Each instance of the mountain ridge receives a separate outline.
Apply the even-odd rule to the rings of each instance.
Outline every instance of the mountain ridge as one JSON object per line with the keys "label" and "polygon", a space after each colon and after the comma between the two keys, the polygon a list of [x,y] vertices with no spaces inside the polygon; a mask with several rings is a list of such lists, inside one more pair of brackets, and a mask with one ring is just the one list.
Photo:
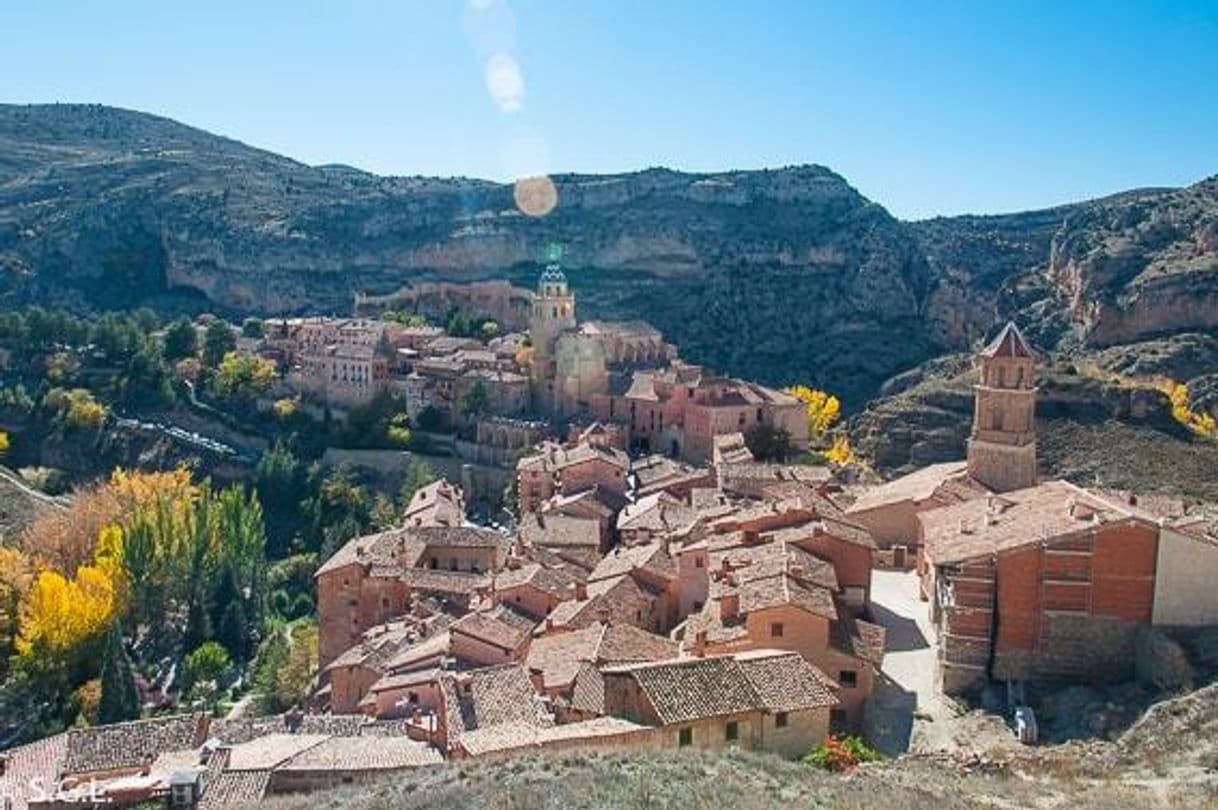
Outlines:
{"label": "mountain ridge", "polygon": [[[816,164],[769,169],[690,173],[659,167],[615,175],[554,174],[559,204],[545,217],[530,217],[516,208],[511,185],[476,179],[381,176],[343,165],[312,166],[165,118],[101,105],[0,105],[0,291],[7,302],[42,301],[85,309],[152,305],[232,313],[349,312],[355,291],[384,293],[421,280],[470,281],[504,278],[529,288],[551,242],[560,242],[586,317],[644,318],[658,325],[693,360],[777,385],[801,380],[835,388],[856,405],[873,395],[885,379],[942,353],[967,349],[1005,318],[1018,318],[1036,343],[1049,350],[1130,343],[1157,331],[1218,328],[1218,249],[1207,234],[1218,233],[1218,182],[1177,189],[1143,189],[1032,212],[899,220],[829,168]],[[1160,300],[1183,289],[1198,300],[1184,309]],[[1164,272],[1133,273],[1138,262]],[[1190,262],[1184,287],[1177,271]]]}

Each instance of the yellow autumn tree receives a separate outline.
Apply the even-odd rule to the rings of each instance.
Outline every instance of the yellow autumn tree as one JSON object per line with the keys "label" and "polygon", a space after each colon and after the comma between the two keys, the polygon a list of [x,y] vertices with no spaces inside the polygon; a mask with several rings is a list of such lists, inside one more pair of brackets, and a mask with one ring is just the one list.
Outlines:
{"label": "yellow autumn tree", "polygon": [[1168,396],[1171,406],[1173,418],[1197,434],[1209,438],[1218,438],[1218,423],[1212,414],[1194,411],[1191,406],[1191,398],[1188,385],[1168,380],[1161,383],[1158,388]]}
{"label": "yellow autumn tree", "polygon": [[80,489],[75,492],[67,509],[44,510],[21,534],[21,548],[37,567],[55,570],[71,578],[79,567],[94,559],[99,538],[106,527],[115,524],[126,527],[137,512],[163,499],[175,505],[174,512],[182,512],[200,496],[200,487],[192,482],[190,472],[183,467],[171,471],[151,472],[116,470],[107,482]]}
{"label": "yellow autumn tree", "polygon": [[786,389],[787,393],[803,401],[806,407],[809,433],[810,438],[814,440],[821,438],[829,428],[833,426],[840,417],[840,402],[837,397],[825,391],[812,388],[808,386],[798,385]]}
{"label": "yellow autumn tree", "polygon": [[857,457],[849,443],[848,437],[842,433],[834,437],[831,447],[824,453],[826,460],[842,465],[850,464],[857,462]]}
{"label": "yellow autumn tree", "polygon": [[109,623],[115,612],[117,603],[113,582],[101,567],[81,566],[71,580],[56,571],[44,570],[36,578],[21,611],[20,633],[16,641],[18,654],[44,654],[57,655],[70,654],[86,642],[96,639]]}
{"label": "yellow autumn tree", "polygon": [[18,634],[21,604],[26,599],[34,579],[34,572],[27,557],[18,549],[0,547],[0,660],[0,668],[15,649],[15,641]]}

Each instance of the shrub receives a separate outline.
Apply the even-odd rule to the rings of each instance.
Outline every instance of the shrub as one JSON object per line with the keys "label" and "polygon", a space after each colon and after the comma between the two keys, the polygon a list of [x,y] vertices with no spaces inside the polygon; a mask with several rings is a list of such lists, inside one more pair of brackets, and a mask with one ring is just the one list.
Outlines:
{"label": "shrub", "polygon": [[823,743],[810,751],[803,759],[804,764],[833,772],[853,772],[861,763],[879,760],[881,756],[878,751],[868,746],[857,736],[851,735],[847,736],[829,735]]}

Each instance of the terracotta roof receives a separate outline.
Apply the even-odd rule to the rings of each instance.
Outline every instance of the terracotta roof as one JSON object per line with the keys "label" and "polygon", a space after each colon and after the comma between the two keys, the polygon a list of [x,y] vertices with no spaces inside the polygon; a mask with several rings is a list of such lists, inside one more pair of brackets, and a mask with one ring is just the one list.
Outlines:
{"label": "terracotta roof", "polygon": [[549,746],[574,741],[594,740],[636,735],[649,732],[650,728],[617,717],[600,717],[589,720],[547,727],[540,727],[518,723],[510,723],[487,727],[464,734],[461,739],[461,745],[469,755],[474,756],[524,749],[543,749]]}
{"label": "terracotta roof", "polygon": [[478,640],[509,652],[515,652],[528,641],[537,622],[526,619],[504,607],[499,607],[493,611],[471,612],[454,622],[449,629],[450,634],[461,634]]}
{"label": "terracotta roof", "polygon": [[598,667],[590,662],[583,662],[580,666],[574,680],[570,702],[572,708],[587,713],[597,715],[603,715],[605,711],[604,679]]}
{"label": "terracotta roof", "polygon": [[779,539],[754,545],[743,545],[711,553],[711,563],[712,577],[723,575],[725,562],[737,584],[759,579],[767,579],[783,573],[788,574],[797,581],[833,591],[839,587],[833,563],[820,558],[790,542]]}
{"label": "terracotta roof", "polygon": [[369,689],[370,693],[386,691],[437,682],[442,670],[433,668],[413,671],[397,674],[386,675],[377,680]]}
{"label": "terracotta roof", "polygon": [[769,650],[759,650],[736,654],[735,659],[747,680],[759,697],[760,707],[770,712],[791,711],[836,705],[839,701],[833,691],[832,682],[822,673],[799,654]]}
{"label": "terracotta roof", "polygon": [[656,599],[656,594],[627,573],[614,578],[599,580],[588,585],[589,599],[560,602],[550,613],[547,620],[555,627],[583,627],[606,618],[614,623],[632,624],[649,621]]}
{"label": "terracotta roof", "polygon": [[205,718],[192,715],[176,715],[167,717],[133,721],[81,729],[73,729],[68,732],[66,757],[64,768],[65,774],[72,775],[131,767],[143,764],[146,757],[154,757],[163,751],[193,748],[201,745],[207,727]]}
{"label": "terracotta roof", "polygon": [[257,771],[222,771],[210,777],[206,782],[203,794],[197,806],[202,810],[237,806],[258,803],[266,794],[270,778],[270,770]]}
{"label": "terracotta roof", "polygon": [[619,513],[617,521],[617,530],[647,530],[653,532],[666,534],[678,532],[689,527],[697,518],[697,512],[665,491],[662,490],[642,497],[637,502],[628,505]]}
{"label": "terracotta roof", "polygon": [[278,733],[267,735],[233,746],[230,751],[226,771],[251,771],[270,770],[298,754],[322,743],[330,737],[325,734],[309,734]]}
{"label": "terracotta roof", "polygon": [[518,722],[534,725],[550,725],[554,721],[545,711],[523,667],[516,663],[458,673],[442,673],[439,684],[444,703],[444,716],[450,747],[465,733],[482,727],[511,722]]}
{"label": "terracotta roof", "polygon": [[580,629],[539,636],[532,643],[524,664],[532,673],[541,673],[544,689],[565,689],[572,685],[582,664],[588,662],[601,663],[621,663],[675,658],[679,652],[679,645],[674,641],[631,625],[619,622],[606,625],[598,621]]}
{"label": "terracotta roof", "polygon": [[449,632],[446,628],[442,631],[400,651],[385,662],[385,669],[391,673],[426,665],[449,654],[451,643]]}
{"label": "terracotta roof", "polygon": [[491,530],[465,526],[408,526],[351,539],[317,570],[315,577],[334,571],[351,564],[363,564],[379,575],[390,576],[400,570],[411,570],[429,548],[496,548],[505,556],[510,545],[510,540]]}
{"label": "terracotta roof", "polygon": [[[3,772],[0,776],[0,797],[6,799],[11,810],[25,810],[31,798],[40,798],[58,782],[67,756],[67,733],[61,733],[27,744],[10,748],[3,752],[5,762]],[[44,786],[42,792],[37,789],[38,785]]]}
{"label": "terracotta roof", "polygon": [[595,519],[555,513],[528,514],[520,523],[518,529],[521,538],[527,545],[546,547],[568,547],[572,546],[599,549],[601,544],[601,523]]}
{"label": "terracotta roof", "polygon": [[589,575],[588,582],[611,578],[630,573],[637,569],[645,569],[655,576],[663,578],[672,578],[676,576],[676,563],[667,552],[661,542],[657,541],[630,547],[618,547],[603,558]]}
{"label": "terracotta roof", "polygon": [[1058,480],[1046,482],[1034,487],[978,499],[922,513],[919,517],[923,528],[926,556],[935,564],[947,564],[999,553],[1026,545],[1046,542],[1058,537],[1091,530],[1100,525],[1132,519],[1150,525],[1158,525],[1155,518],[1134,508],[1095,495],[1070,483]]}
{"label": "terracotta roof", "polygon": [[1014,357],[1031,358],[1035,356],[1017,326],[1012,322],[1008,322],[994,339],[979,354],[984,357]]}
{"label": "terracotta roof", "polygon": [[476,574],[467,572],[420,568],[408,568],[400,571],[398,579],[412,589],[420,591],[445,595],[469,595],[481,589],[488,589],[492,580],[490,574]]}
{"label": "terracotta roof", "polygon": [[862,494],[846,511],[847,515],[907,501],[919,502],[927,500],[933,496],[939,488],[951,479],[965,477],[967,472],[967,462],[961,461],[943,463],[931,465],[873,488]]}
{"label": "terracotta roof", "polygon": [[634,679],[662,723],[666,725],[759,710],[769,712],[830,707],[838,702],[827,687],[825,677],[798,653],[777,651],[757,651],[736,656],[715,656],[603,669],[604,676],[625,675]]}
{"label": "terracotta roof", "polygon": [[349,772],[399,769],[440,763],[443,759],[438,751],[423,743],[400,736],[383,737],[351,736],[335,736],[305,750],[279,765],[275,770],[316,772],[323,771]]}
{"label": "terracotta roof", "polygon": [[597,622],[583,628],[540,636],[532,641],[524,663],[529,672],[541,674],[543,688],[548,690],[566,688],[572,684],[582,663],[595,661],[604,627]]}
{"label": "terracotta roof", "polygon": [[460,489],[447,481],[440,479],[416,491],[402,516],[402,522],[407,525],[446,526],[459,526],[464,519],[464,507],[462,494]]}
{"label": "terracotta roof", "polygon": [[884,627],[843,614],[839,620],[831,626],[831,643],[836,649],[880,667],[885,654],[886,632]]}
{"label": "terracotta roof", "polygon": [[527,585],[545,593],[564,599],[569,595],[572,585],[579,580],[564,568],[549,567],[536,562],[526,562],[515,568],[509,566],[495,576],[495,589],[500,592]]}
{"label": "terracotta roof", "polygon": [[545,442],[538,452],[520,459],[517,464],[517,470],[538,469],[550,472],[557,472],[569,466],[593,460],[599,460],[621,469],[624,473],[629,469],[630,461],[626,453],[618,449],[584,442],[570,448],[551,442]]}

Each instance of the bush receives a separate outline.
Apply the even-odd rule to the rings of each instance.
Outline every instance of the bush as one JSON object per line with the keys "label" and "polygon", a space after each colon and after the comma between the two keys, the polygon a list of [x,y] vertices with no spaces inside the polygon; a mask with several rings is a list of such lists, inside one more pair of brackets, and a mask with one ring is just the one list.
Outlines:
{"label": "bush", "polygon": [[858,736],[847,736],[829,735],[825,742],[810,751],[802,760],[804,764],[833,772],[853,772],[860,763],[881,760],[879,752],[865,744]]}

